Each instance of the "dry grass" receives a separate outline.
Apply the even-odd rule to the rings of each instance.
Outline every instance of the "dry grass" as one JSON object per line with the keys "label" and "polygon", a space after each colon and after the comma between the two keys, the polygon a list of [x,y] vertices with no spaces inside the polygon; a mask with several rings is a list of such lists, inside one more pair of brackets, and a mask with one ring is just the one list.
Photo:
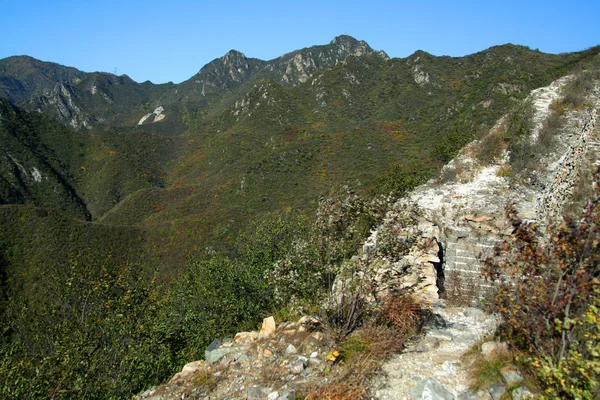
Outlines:
{"label": "dry grass", "polygon": [[341,400],[360,399],[367,395],[369,378],[378,370],[383,362],[389,355],[402,349],[407,338],[419,332],[428,314],[424,311],[422,304],[410,297],[388,297],[376,313],[358,329],[348,336],[339,345],[340,353],[339,362],[333,370],[331,380],[328,384],[315,389],[305,398],[310,399],[330,399]]}
{"label": "dry grass", "polygon": [[483,166],[488,166],[498,161],[506,149],[507,145],[505,138],[505,127],[502,126],[483,137],[474,149],[474,158]]}
{"label": "dry grass", "polygon": [[203,369],[197,373],[194,377],[192,381],[194,385],[198,388],[200,388],[210,392],[216,389],[218,382],[217,378],[212,370],[208,369]]}

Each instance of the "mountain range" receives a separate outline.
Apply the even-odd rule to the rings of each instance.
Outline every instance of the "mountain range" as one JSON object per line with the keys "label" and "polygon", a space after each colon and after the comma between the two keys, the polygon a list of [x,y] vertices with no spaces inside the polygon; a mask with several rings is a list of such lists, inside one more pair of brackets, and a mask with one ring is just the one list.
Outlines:
{"label": "mountain range", "polygon": [[518,99],[523,98],[530,90],[548,83],[596,53],[594,49],[556,56],[508,44],[463,57],[438,57],[419,51],[406,58],[391,59],[382,51],[375,51],[366,43],[344,35],[327,44],[298,50],[268,61],[250,58],[234,50],[202,67],[196,75],[179,84],[138,83],[125,76],[98,72],[88,73],[21,55],[0,60],[0,96],[4,97],[1,129],[3,148],[0,160],[0,204],[32,204],[66,211],[68,216],[110,224],[129,225],[166,231],[158,236],[171,238],[169,245],[191,251],[208,244],[229,242],[242,225],[264,214],[289,209],[306,212],[318,197],[337,185],[348,185],[370,193],[390,189],[385,182],[397,182],[399,167],[418,165],[421,180],[430,176],[464,144],[481,134]]}
{"label": "mountain range", "polygon": [[[219,253],[234,257],[245,250],[239,239],[255,234],[256,223],[290,217],[313,219],[320,200],[345,189],[367,197],[392,193],[399,196],[431,178],[468,143],[485,135],[503,115],[533,90],[578,69],[599,54],[599,47],[566,54],[547,54],[509,43],[462,57],[438,57],[419,50],[406,58],[392,58],[345,34],[327,44],[297,50],[268,61],[250,58],[235,49],[203,66],[196,75],[179,84],[138,83],[126,76],[100,72],[90,73],[21,55],[0,60],[0,224],[0,309],[10,316],[23,315],[23,321],[51,319],[41,307],[52,302],[54,282],[60,286],[81,272],[83,287],[98,284],[106,278],[124,290],[153,275],[166,289],[187,268],[187,257],[204,257]],[[44,354],[42,341],[32,350],[28,354]],[[12,327],[2,333],[8,338],[19,329]],[[173,371],[166,369],[160,373],[163,378]]]}

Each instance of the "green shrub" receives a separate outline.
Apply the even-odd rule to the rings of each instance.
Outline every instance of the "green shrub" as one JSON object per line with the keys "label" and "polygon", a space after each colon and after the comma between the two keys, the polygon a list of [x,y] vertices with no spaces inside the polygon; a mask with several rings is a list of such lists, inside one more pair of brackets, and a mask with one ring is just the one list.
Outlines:
{"label": "green shrub", "polygon": [[303,236],[298,236],[291,244],[291,249],[266,272],[266,279],[274,289],[277,303],[295,308],[309,308],[322,302],[327,296],[331,287],[345,260],[350,259],[357,251],[372,228],[376,226],[383,216],[382,208],[388,203],[376,200],[369,201],[345,187],[344,190],[330,197],[320,199],[314,221]]}
{"label": "green shrub", "polygon": [[179,343],[176,356],[181,360],[195,360],[203,358],[205,348],[213,339],[233,334],[240,330],[254,330],[259,322],[273,307],[273,289],[263,280],[264,265],[243,264],[238,260],[221,255],[216,255],[206,260],[189,260],[187,269],[175,282],[168,296],[164,317],[168,327],[167,332],[168,337]]}
{"label": "green shrub", "polygon": [[4,329],[0,345],[0,398],[127,398],[145,388],[149,382],[159,382],[172,374],[175,364],[169,344],[163,338],[158,318],[161,305],[154,282],[142,279],[139,267],[129,265],[96,270],[73,261],[66,277],[59,270],[50,270],[36,284],[38,292],[53,294],[39,299],[11,294],[2,318]]}
{"label": "green shrub", "polygon": [[475,157],[482,166],[487,166],[497,161],[503,154],[506,148],[506,140],[501,127],[501,129],[492,131],[483,137],[480,142],[475,145]]}
{"label": "green shrub", "polygon": [[517,174],[526,169],[530,168],[535,165],[536,155],[536,150],[532,144],[530,138],[533,125],[533,106],[532,101],[528,100],[521,103],[514,108],[509,115],[506,128],[505,137],[508,142],[509,158],[513,171]]}
{"label": "green shrub", "polygon": [[396,196],[401,197],[405,195],[411,190],[420,185],[425,183],[429,177],[429,172],[416,163],[410,163],[408,164],[392,164],[378,179],[376,192],[384,194],[392,193]]}

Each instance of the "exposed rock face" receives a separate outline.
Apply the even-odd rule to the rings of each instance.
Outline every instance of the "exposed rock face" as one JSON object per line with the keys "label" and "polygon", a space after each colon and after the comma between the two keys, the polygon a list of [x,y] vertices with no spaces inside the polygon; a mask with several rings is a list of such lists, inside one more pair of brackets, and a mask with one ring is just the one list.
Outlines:
{"label": "exposed rock face", "polygon": [[196,76],[192,78],[195,84],[201,87],[203,95],[206,95],[207,91],[212,90],[220,90],[232,87],[249,79],[252,74],[258,71],[264,62],[259,60],[252,59],[248,60],[243,53],[235,50],[231,50],[222,57],[213,61],[202,68]]}
{"label": "exposed rock face", "polygon": [[37,94],[39,90],[49,90],[55,87],[57,83],[67,83],[81,79],[87,74],[72,67],[67,67],[54,63],[41,61],[31,57],[25,56],[15,56],[0,60],[0,93],[14,104],[19,104],[28,101]]}
{"label": "exposed rock face", "polygon": [[152,113],[148,113],[146,114],[139,120],[138,125],[143,125],[145,121],[147,121],[153,114],[155,119],[151,122],[155,123],[163,120],[166,116],[164,113],[164,107],[162,106],[158,106]]}
{"label": "exposed rock face", "polygon": [[316,46],[289,53],[269,62],[265,67],[263,73],[274,78],[278,82],[284,84],[295,85],[305,82],[320,68],[335,65],[343,61],[350,56],[354,56],[377,55],[386,60],[390,58],[384,53],[386,52],[373,50],[366,42],[357,40],[347,35],[342,35],[333,39],[329,45],[321,46]]}
{"label": "exposed rock face", "polygon": [[236,334],[234,339],[215,340],[206,350],[205,361],[197,361],[187,364],[165,384],[151,389],[135,397],[139,400],[143,399],[162,400],[188,398],[211,399],[254,399],[293,400],[296,393],[305,393],[317,384],[327,382],[327,376],[324,372],[328,365],[327,356],[333,345],[318,328],[318,321],[308,317],[303,318],[297,322],[276,324],[272,317],[265,319],[261,332],[243,332]]}
{"label": "exposed rock face", "polygon": [[[425,218],[438,227],[441,233],[439,237],[443,250],[444,289],[447,295],[466,298],[483,297],[490,285],[481,279],[482,260],[491,255],[494,247],[512,232],[513,227],[505,220],[504,212],[509,201],[514,204],[521,217],[526,221],[537,221],[543,224],[556,220],[562,215],[563,207],[569,201],[576,181],[586,167],[584,160],[592,158],[598,166],[598,131],[596,121],[600,101],[597,92],[589,100],[594,106],[569,112],[564,129],[556,140],[556,151],[546,156],[535,172],[535,181],[527,183],[515,181],[503,176],[501,171],[509,162],[506,154],[497,162],[485,167],[480,166],[472,156],[476,142],[467,147],[441,171],[461,169],[454,180],[443,184],[431,182],[416,189],[409,198],[423,210]],[[549,107],[559,96],[561,88],[572,78],[565,77],[544,88],[534,90],[530,95],[535,110],[532,140],[536,138],[549,112]]]}
{"label": "exposed rock face", "polygon": [[59,83],[52,89],[46,90],[43,95],[37,101],[38,111],[48,112],[57,116],[57,120],[64,122],[76,129],[83,128],[90,129],[92,126],[89,118],[85,115],[77,104],[74,98],[75,97],[73,89],[69,84]]}

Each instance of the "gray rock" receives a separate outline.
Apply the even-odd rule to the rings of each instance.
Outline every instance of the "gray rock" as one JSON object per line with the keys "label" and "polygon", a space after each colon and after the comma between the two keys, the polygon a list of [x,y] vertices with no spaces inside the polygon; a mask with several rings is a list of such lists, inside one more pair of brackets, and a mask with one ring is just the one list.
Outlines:
{"label": "gray rock", "polygon": [[416,352],[427,352],[439,347],[441,341],[442,340],[436,337],[426,337],[419,341],[414,350]]}
{"label": "gray rock", "polygon": [[431,329],[426,332],[426,337],[430,337],[440,339],[440,340],[451,341],[453,340],[453,334],[445,330],[439,329]]}
{"label": "gray rock", "polygon": [[295,354],[297,353],[297,349],[296,348],[293,344],[289,344],[286,349],[285,352],[287,354]]}
{"label": "gray rock", "polygon": [[482,322],[488,319],[489,318],[487,314],[481,310],[473,307],[469,307],[464,310],[464,315],[469,318],[473,318],[475,321]]}
{"label": "gray rock", "polygon": [[522,376],[514,366],[508,366],[501,369],[501,373],[503,381],[509,386],[517,383],[523,380]]}
{"label": "gray rock", "polygon": [[158,388],[157,386],[154,386],[149,389],[143,392],[140,396],[143,398],[152,396],[156,392]]}
{"label": "gray rock", "polygon": [[410,399],[415,400],[454,400],[455,396],[450,392],[442,385],[438,382],[432,379],[427,379],[421,381],[413,388],[409,390]]}
{"label": "gray rock", "polygon": [[493,400],[500,400],[505,392],[506,392],[506,386],[499,382],[497,382],[493,384],[488,388],[488,391],[492,397]]}
{"label": "gray rock", "polygon": [[248,400],[263,400],[271,393],[271,389],[266,387],[262,387],[258,385],[253,385],[249,387],[248,387],[246,392]]}
{"label": "gray rock", "polygon": [[512,396],[513,400],[529,399],[533,398],[533,394],[526,388],[520,387],[513,391]]}
{"label": "gray rock", "polygon": [[471,391],[467,391],[462,393],[458,396],[458,400],[480,400],[481,398],[482,397],[478,394]]}
{"label": "gray rock", "polygon": [[232,347],[218,348],[211,351],[205,351],[205,361],[208,363],[215,363],[228,354],[242,351],[245,348],[241,347],[234,346]]}
{"label": "gray rock", "polygon": [[307,357],[299,356],[291,363],[289,368],[290,372],[291,372],[297,375],[303,372],[306,367],[308,366],[309,362],[308,358]]}
{"label": "gray rock", "polygon": [[448,327],[448,322],[440,315],[436,313],[434,313],[429,319],[427,322],[427,325],[436,328],[444,328]]}
{"label": "gray rock", "polygon": [[206,350],[205,352],[210,352],[216,349],[221,345],[222,341],[219,339],[214,339],[209,345]]}
{"label": "gray rock", "polygon": [[288,390],[286,391],[281,393],[277,399],[278,400],[294,400],[296,392],[292,390]]}
{"label": "gray rock", "polygon": [[449,230],[448,234],[447,232],[448,237],[454,239],[454,240],[468,237],[471,233],[470,229],[454,227],[456,228],[450,229]]}

